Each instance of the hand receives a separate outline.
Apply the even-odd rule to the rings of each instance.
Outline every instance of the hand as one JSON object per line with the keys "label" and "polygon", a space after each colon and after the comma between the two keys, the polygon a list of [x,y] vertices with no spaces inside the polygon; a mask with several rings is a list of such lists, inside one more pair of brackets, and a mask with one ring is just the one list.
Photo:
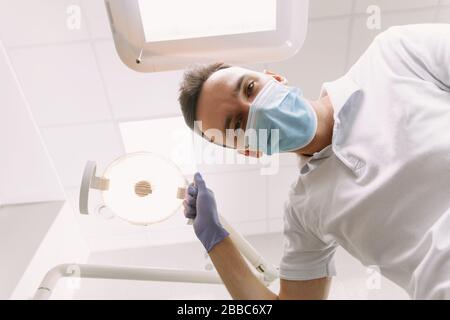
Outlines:
{"label": "hand", "polygon": [[213,192],[207,188],[202,176],[197,172],[194,177],[194,183],[189,185],[183,203],[185,209],[184,214],[186,218],[194,220],[193,225],[196,235],[208,252],[210,252],[213,247],[230,234],[220,224],[216,203]]}

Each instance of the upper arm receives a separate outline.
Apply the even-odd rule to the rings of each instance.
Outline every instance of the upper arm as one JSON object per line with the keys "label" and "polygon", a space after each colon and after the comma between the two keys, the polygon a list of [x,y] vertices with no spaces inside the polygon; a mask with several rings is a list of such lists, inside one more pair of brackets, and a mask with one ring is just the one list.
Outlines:
{"label": "upper arm", "polygon": [[280,279],[280,288],[279,299],[284,300],[314,300],[327,299],[331,283],[331,277],[324,277],[319,279],[307,280],[290,280]]}

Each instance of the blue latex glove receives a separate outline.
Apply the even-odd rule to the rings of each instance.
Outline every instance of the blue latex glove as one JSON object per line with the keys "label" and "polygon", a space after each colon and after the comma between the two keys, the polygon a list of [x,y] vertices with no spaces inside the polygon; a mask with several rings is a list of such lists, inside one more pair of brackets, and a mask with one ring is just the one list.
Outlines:
{"label": "blue latex glove", "polygon": [[216,203],[213,192],[207,188],[202,176],[197,172],[194,177],[194,183],[190,184],[187,190],[183,204],[185,209],[184,212],[186,218],[194,220],[193,225],[195,233],[199,240],[201,241],[207,252],[210,252],[213,247],[230,234],[224,229],[220,223]]}

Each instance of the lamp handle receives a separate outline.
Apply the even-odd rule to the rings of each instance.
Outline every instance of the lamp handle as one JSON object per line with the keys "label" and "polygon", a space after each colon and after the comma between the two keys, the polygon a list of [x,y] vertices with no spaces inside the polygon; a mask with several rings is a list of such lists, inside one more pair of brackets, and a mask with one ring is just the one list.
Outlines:
{"label": "lamp handle", "polygon": [[89,190],[91,186],[91,182],[96,172],[96,162],[92,161],[88,161],[86,164],[83,174],[82,179],[79,196],[79,209],[81,214],[89,214],[89,207],[88,205],[89,201]]}

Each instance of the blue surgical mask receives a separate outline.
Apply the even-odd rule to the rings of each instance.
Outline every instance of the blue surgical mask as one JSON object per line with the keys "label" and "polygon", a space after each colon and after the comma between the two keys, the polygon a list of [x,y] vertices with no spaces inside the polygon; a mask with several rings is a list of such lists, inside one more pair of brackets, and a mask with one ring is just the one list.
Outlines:
{"label": "blue surgical mask", "polygon": [[247,149],[255,151],[259,150],[269,155],[279,153],[297,150],[307,146],[313,139],[315,135],[317,127],[317,117],[315,112],[309,103],[302,95],[299,89],[286,86],[273,79],[265,85],[256,97],[250,107],[245,133],[245,141]]}

